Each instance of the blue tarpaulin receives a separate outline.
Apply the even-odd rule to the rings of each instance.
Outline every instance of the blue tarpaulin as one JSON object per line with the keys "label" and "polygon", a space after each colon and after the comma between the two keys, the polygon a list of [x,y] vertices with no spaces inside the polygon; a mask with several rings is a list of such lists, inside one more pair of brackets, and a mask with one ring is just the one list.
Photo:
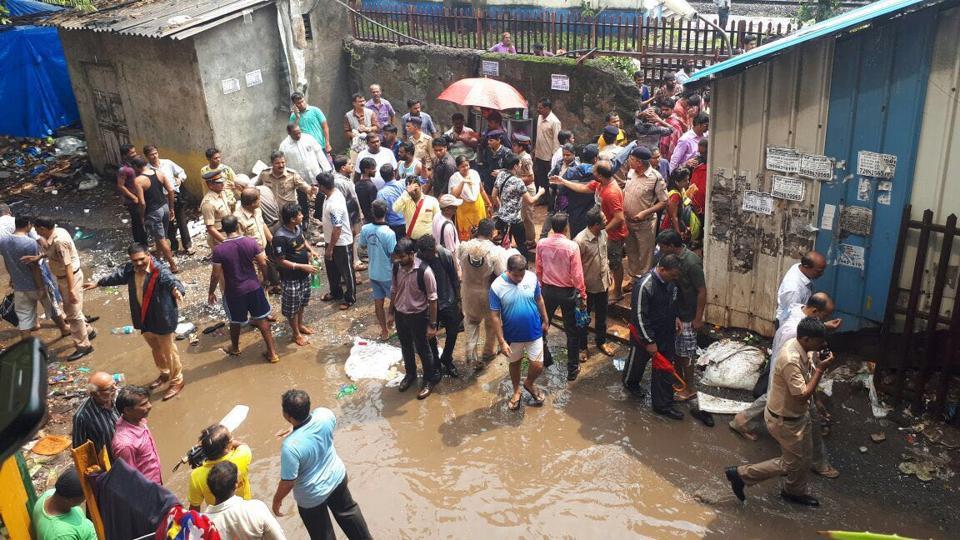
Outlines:
{"label": "blue tarpaulin", "polygon": [[10,16],[18,17],[59,11],[64,8],[33,0],[6,0],[4,3],[10,12]]}
{"label": "blue tarpaulin", "polygon": [[[18,136],[41,137],[50,135],[58,128],[74,123],[80,118],[72,90],[62,46],[55,28],[31,26],[0,27],[0,64],[3,74],[0,78],[0,134]],[[6,5],[14,15],[22,16],[59,8],[27,0],[7,0]]]}

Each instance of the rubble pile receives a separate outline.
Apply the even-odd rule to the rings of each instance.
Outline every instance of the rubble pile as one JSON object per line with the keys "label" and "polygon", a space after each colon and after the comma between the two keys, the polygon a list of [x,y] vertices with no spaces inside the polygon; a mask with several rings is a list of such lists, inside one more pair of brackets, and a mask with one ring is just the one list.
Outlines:
{"label": "rubble pile", "polygon": [[86,151],[86,144],[82,139],[72,135],[67,135],[57,138],[36,139],[28,138],[0,137],[0,197],[5,199],[38,191],[52,193],[61,190],[67,191],[93,189],[98,183],[98,178],[89,161]]}

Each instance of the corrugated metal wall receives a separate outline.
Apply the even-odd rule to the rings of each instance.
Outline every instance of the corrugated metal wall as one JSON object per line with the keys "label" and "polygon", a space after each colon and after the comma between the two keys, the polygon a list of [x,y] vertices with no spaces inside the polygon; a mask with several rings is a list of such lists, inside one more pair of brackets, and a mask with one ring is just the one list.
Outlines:
{"label": "corrugated metal wall", "polygon": [[773,214],[768,216],[741,210],[743,190],[770,191],[772,173],[764,168],[766,146],[771,145],[792,147],[807,153],[822,154],[825,137],[833,41],[826,40],[802,46],[761,65],[713,82],[709,162],[711,195],[708,208],[705,260],[709,290],[707,320],[714,324],[748,328],[772,336],[777,285],[784,272],[812,245],[814,236],[807,226],[816,223],[819,188],[816,181],[805,180],[804,201],[792,202],[777,199]]}
{"label": "corrugated metal wall", "polygon": [[[957,40],[960,35],[960,7],[939,13],[938,20],[918,148],[911,199],[912,219],[920,220],[925,209],[933,210],[935,223],[943,224],[951,213],[960,215],[960,106],[958,92],[960,85],[960,47]],[[958,267],[960,263],[960,240],[954,242],[941,314],[949,316],[952,311],[958,288]],[[911,231],[907,239],[906,261],[900,286],[909,289],[919,232]],[[935,271],[925,272],[923,283],[924,294],[921,298],[920,309],[926,312],[935,277]],[[933,268],[940,257],[939,241],[936,247],[928,255],[928,268]],[[934,239],[939,240],[940,235],[933,235]]]}
{"label": "corrugated metal wall", "polygon": [[[844,319],[844,331],[883,322],[898,235],[898,226],[903,207],[908,203],[912,187],[917,151],[917,135],[920,129],[938,10],[934,8],[906,15],[879,26],[838,39],[835,46],[825,153],[847,163],[845,169],[837,171],[836,181],[821,186],[819,215],[832,205],[836,215],[831,228],[822,227],[817,236],[817,250],[827,255],[828,269],[816,284],[816,289],[830,293],[836,304],[836,314]],[[858,155],[861,150],[895,155],[897,160],[891,189],[886,196],[882,180],[857,176]],[[862,253],[862,263],[859,268],[841,262],[844,249],[849,253]],[[843,216],[851,216],[851,225],[842,226]],[[872,221],[862,218],[872,214]]]}

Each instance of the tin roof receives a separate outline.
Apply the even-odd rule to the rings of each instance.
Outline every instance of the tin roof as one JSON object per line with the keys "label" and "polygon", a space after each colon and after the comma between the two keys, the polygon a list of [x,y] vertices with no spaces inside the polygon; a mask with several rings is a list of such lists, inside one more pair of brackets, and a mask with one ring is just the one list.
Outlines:
{"label": "tin roof", "polygon": [[836,34],[855,29],[879,19],[885,20],[905,13],[941,3],[946,0],[880,0],[803,28],[780,39],[760,46],[752,50],[695,72],[684,84],[688,84],[720,77],[726,72],[739,71],[759,63],[788,49],[810,41],[832,36]]}
{"label": "tin roof", "polygon": [[158,38],[184,39],[243,15],[248,12],[273,2],[273,0],[133,0],[117,2],[117,0],[104,0],[94,3],[96,11],[65,10],[45,18],[40,24],[57,27],[68,30],[89,30],[97,32],[111,32],[125,35]]}

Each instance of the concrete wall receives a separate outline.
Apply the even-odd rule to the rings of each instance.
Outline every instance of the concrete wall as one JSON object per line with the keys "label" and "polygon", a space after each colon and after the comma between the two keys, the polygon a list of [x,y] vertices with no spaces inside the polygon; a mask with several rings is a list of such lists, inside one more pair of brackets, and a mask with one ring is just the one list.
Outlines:
{"label": "concrete wall", "polygon": [[[610,111],[617,110],[626,123],[630,125],[634,107],[639,98],[638,90],[626,75],[596,61],[590,61],[578,66],[575,60],[564,58],[547,58],[524,55],[498,55],[467,50],[440,47],[408,46],[369,43],[350,40],[346,46],[349,62],[351,91],[367,94],[370,83],[379,83],[383,88],[384,94],[401,114],[406,112],[405,100],[414,97],[423,99],[424,108],[444,130],[450,126],[450,116],[455,112],[464,112],[465,108],[452,103],[434,99],[448,86],[459,79],[479,76],[481,59],[499,61],[499,79],[510,84],[526,97],[534,116],[536,100],[546,96],[553,100],[555,112],[565,128],[573,130],[579,144],[595,141],[605,122],[604,117]],[[570,92],[551,90],[551,74],[566,74],[570,81]]]}
{"label": "concrete wall", "polygon": [[199,169],[205,162],[203,151],[213,140],[192,41],[160,40],[101,32],[59,30],[92,162],[99,171],[117,163],[117,146],[128,141],[140,148],[146,144],[158,144],[163,156],[174,160],[186,169],[191,180],[198,176]]}
{"label": "concrete wall", "polygon": [[806,229],[808,224],[816,225],[819,186],[817,181],[805,180],[804,200],[796,202],[777,199],[773,214],[768,216],[741,210],[743,191],[748,190],[770,192],[772,171],[764,169],[766,145],[791,147],[803,152],[821,154],[824,148],[833,46],[831,39],[800,47],[760,65],[714,82],[712,88],[708,199],[705,257],[708,292],[707,320],[714,324],[747,328],[772,336],[777,286],[782,276],[804,251],[812,248],[815,235]]}
{"label": "concrete wall", "polygon": [[[286,135],[285,127],[289,113],[289,91],[277,21],[277,10],[272,4],[253,11],[248,17],[239,17],[200,34],[194,38],[202,83],[214,144],[222,151],[224,162],[230,165],[238,172],[248,173],[258,159],[268,162],[270,152],[275,149]],[[234,79],[239,81],[240,91],[224,94],[223,80]],[[248,86],[246,76],[260,70],[262,83]]]}
{"label": "concrete wall", "polygon": [[313,39],[304,43],[308,86],[306,94],[308,102],[321,108],[328,118],[332,145],[335,151],[343,151],[348,145],[343,133],[343,114],[351,108],[348,62],[348,57],[344,50],[344,39],[351,35],[352,27],[349,12],[331,0],[317,0],[309,15],[312,31]]}

